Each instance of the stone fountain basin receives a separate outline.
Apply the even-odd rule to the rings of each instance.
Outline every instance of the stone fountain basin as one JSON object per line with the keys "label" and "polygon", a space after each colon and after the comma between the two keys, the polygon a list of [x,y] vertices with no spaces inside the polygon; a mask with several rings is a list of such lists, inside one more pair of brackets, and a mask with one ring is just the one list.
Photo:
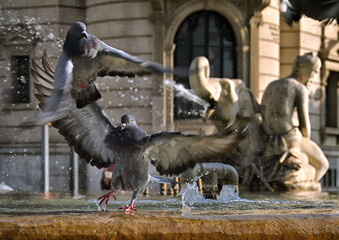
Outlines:
{"label": "stone fountain basin", "polygon": [[152,210],[150,211],[139,211],[133,214],[127,214],[123,212],[100,212],[44,214],[0,214],[0,239],[149,239],[247,239],[339,239],[339,211],[297,211],[271,211],[261,214],[248,212],[245,214],[235,211],[212,212],[195,214],[194,212],[187,214],[172,211]]}
{"label": "stone fountain basin", "polygon": [[98,212],[93,198],[78,199],[54,197],[50,199],[42,199],[42,197],[19,196],[15,195],[0,195],[0,239],[158,239],[278,239],[339,239],[339,212],[337,195],[328,200],[318,199],[316,198],[312,201],[303,201],[295,199],[289,201],[273,200],[239,200],[222,203],[212,202],[199,204],[195,203],[187,207],[182,207],[178,198],[171,197],[163,201],[154,201],[144,197],[135,205],[139,211],[132,213],[119,212],[118,207],[127,202],[129,194],[116,196],[118,199],[127,200],[122,202],[110,202],[107,212]]}

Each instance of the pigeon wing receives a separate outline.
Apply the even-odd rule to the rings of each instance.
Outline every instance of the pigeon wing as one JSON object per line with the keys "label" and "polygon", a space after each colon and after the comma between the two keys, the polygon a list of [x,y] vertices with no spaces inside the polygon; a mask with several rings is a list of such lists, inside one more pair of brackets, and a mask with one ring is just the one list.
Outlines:
{"label": "pigeon wing", "polygon": [[[73,65],[71,60],[69,56],[64,52],[63,52],[59,58],[54,74],[53,87],[51,94],[48,98],[46,103],[42,110],[45,112],[52,112],[56,111],[59,106],[60,103],[66,86],[68,86],[70,81],[72,77]],[[46,70],[46,74],[50,74],[51,73]]]}
{"label": "pigeon wing", "polygon": [[280,0],[280,10],[284,17],[285,21],[288,25],[292,25],[293,21],[298,22],[303,14],[309,17],[319,21],[323,21],[324,25],[331,23],[335,19],[339,19],[339,0],[324,0],[320,1],[308,0]]}
{"label": "pigeon wing", "polygon": [[299,0],[299,4],[303,14],[304,14],[309,17],[319,21],[325,21],[323,22],[326,26],[326,24],[331,23],[334,19],[338,19],[339,17],[339,1],[337,0],[324,0],[320,1],[308,0]]}
{"label": "pigeon wing", "polygon": [[238,145],[239,141],[243,138],[246,131],[238,132],[234,126],[233,126],[220,134],[216,135],[204,136],[190,135],[178,132],[163,132],[149,136],[145,145],[144,153],[146,156],[156,168],[160,174],[172,174],[177,175],[186,170],[194,167],[197,163],[214,161],[215,162],[217,158],[230,155],[233,149]]}
{"label": "pigeon wing", "polygon": [[[112,151],[104,142],[105,137],[114,129],[114,127],[105,115],[105,113],[97,103],[93,103],[81,109],[76,108],[74,102],[70,101],[70,113],[58,120],[52,122],[53,126],[58,129],[60,134],[64,136],[69,145],[73,147],[81,159],[85,159],[90,164],[99,168],[108,166],[114,162],[114,155]],[[31,73],[34,78],[33,84],[38,92],[35,95],[39,102],[39,107],[44,109],[44,105],[52,93],[53,89],[53,78],[54,70],[45,54],[43,57],[43,68],[39,67],[33,59],[32,64]],[[68,96],[70,98],[69,93]]]}
{"label": "pigeon wing", "polygon": [[96,103],[93,103],[82,109],[78,109],[74,106],[72,106],[71,111],[67,116],[52,123],[55,128],[59,129],[59,133],[64,136],[69,145],[74,148],[75,152],[78,153],[79,157],[94,166],[99,167],[97,168],[107,167],[114,162],[114,154],[111,148],[104,144],[105,137],[111,132],[114,127],[106,117],[102,111],[101,107]]}
{"label": "pigeon wing", "polygon": [[112,76],[133,77],[136,75],[146,75],[156,73],[172,73],[172,70],[166,68],[161,64],[144,60],[140,58],[127,53],[121,50],[112,47],[99,40],[100,41],[101,49],[98,53],[100,60],[100,64],[101,68],[99,69],[98,76]]}
{"label": "pigeon wing", "polygon": [[[63,117],[67,115],[70,109],[69,110],[70,99],[66,96],[69,92],[69,83],[72,78],[72,74],[73,66],[72,62],[68,55],[63,52],[59,58],[57,66],[52,75],[50,66],[46,65],[51,63],[43,60],[43,64],[44,70],[40,67],[32,60],[32,69],[31,73],[34,78],[38,77],[41,81],[38,80],[33,84],[40,89],[40,93],[37,97],[44,96],[44,103],[42,107],[42,111],[32,118],[20,124],[19,127],[32,127],[45,124],[54,121]],[[39,86],[43,84],[46,88],[39,88]],[[44,52],[44,56],[46,59],[46,52]],[[41,98],[37,100],[42,100]],[[47,93],[45,92],[47,89]]]}

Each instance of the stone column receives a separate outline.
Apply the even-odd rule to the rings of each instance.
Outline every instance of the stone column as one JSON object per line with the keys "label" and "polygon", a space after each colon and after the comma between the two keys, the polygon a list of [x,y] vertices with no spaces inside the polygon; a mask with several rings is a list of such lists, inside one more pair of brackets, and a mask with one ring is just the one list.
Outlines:
{"label": "stone column", "polygon": [[250,74],[251,72],[250,81],[251,89],[253,90],[259,102],[261,98],[262,94],[266,87],[271,81],[279,78],[280,68],[279,62],[280,60],[279,48],[280,38],[280,30],[279,21],[280,17],[278,1],[271,1],[269,5],[260,12],[256,12],[250,20],[251,39],[250,54],[251,54],[250,61]]}
{"label": "stone column", "polygon": [[[163,99],[163,104],[164,108],[163,115],[164,115],[163,124],[166,129],[172,131],[174,131],[174,100],[173,91],[172,87],[168,86],[164,83],[164,87],[163,94],[164,94]],[[172,45],[167,45],[165,48],[165,65],[168,67],[172,68],[174,67],[173,56],[175,48],[175,44],[170,44]],[[167,74],[167,76],[165,76],[165,80],[168,79],[166,80],[174,81],[172,76],[171,76]]]}
{"label": "stone column", "polygon": [[[160,63],[165,64],[164,53],[164,19],[165,19],[163,11],[163,2],[160,0],[152,0],[151,3],[153,12],[151,14],[150,18],[149,18],[153,25],[154,35],[153,33],[154,45],[154,61]],[[166,122],[164,121],[165,115],[163,111],[164,110],[163,97],[165,96],[164,91],[165,86],[163,86],[164,76],[154,76],[152,79],[152,92],[151,90],[152,98],[152,132],[157,132],[162,131],[166,129]]]}

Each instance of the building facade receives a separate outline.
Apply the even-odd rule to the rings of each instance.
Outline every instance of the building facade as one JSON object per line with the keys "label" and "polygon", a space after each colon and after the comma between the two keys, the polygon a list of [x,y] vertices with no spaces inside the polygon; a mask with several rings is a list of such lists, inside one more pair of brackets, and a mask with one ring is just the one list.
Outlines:
{"label": "building facade", "polygon": [[[312,128],[312,139],[320,145],[330,162],[330,169],[324,179],[324,188],[336,189],[339,185],[337,174],[339,167],[339,90],[338,86],[339,72],[339,61],[338,24],[334,23],[324,26],[314,20],[305,17],[291,27],[285,24],[279,12],[279,0],[131,0],[127,1],[109,0],[50,0],[42,2],[37,0],[16,1],[12,0],[3,0],[0,6],[0,82],[2,105],[2,111],[0,117],[0,181],[4,181],[19,190],[41,190],[43,178],[42,137],[42,127],[25,130],[15,127],[21,122],[34,115],[38,109],[32,84],[32,78],[29,74],[29,65],[32,58],[40,64],[40,59],[45,48],[54,66],[58,59],[66,33],[71,23],[78,21],[86,22],[88,32],[95,35],[108,44],[145,59],[161,63],[169,67],[188,67],[190,62],[194,57],[202,55],[207,56],[211,63],[211,76],[216,77],[241,78],[251,88],[260,104],[262,94],[269,82],[288,75],[292,69],[292,64],[297,55],[312,51],[320,56],[322,61],[321,72],[310,85],[310,113]],[[149,133],[164,130],[176,130],[197,133],[207,133],[211,123],[204,123],[199,115],[199,107],[175,96],[175,92],[164,82],[174,76],[153,76],[148,78],[138,77],[133,79],[121,78],[99,78],[96,84],[103,97],[98,101],[116,125],[123,114],[129,113],[135,116],[140,127]],[[50,151],[51,190],[67,191],[71,188],[72,168],[70,150],[67,144],[54,128],[50,127],[49,131]],[[81,162],[81,188],[98,189],[101,177],[101,172]],[[187,79],[174,77],[176,81],[189,88]]]}

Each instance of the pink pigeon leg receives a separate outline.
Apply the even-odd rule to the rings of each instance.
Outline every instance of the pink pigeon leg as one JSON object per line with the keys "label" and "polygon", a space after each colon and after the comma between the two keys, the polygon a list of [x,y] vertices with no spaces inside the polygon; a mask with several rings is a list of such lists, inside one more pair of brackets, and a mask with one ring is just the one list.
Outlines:
{"label": "pink pigeon leg", "polygon": [[106,206],[111,196],[116,200],[116,197],[112,194],[116,191],[112,190],[107,193],[99,197],[98,200],[102,199],[101,200],[99,206],[100,204],[100,208],[102,204],[106,199],[105,205],[106,203]]}
{"label": "pink pigeon leg", "polygon": [[126,212],[133,211],[137,211],[133,206],[134,202],[136,201],[132,200],[130,204],[127,206],[119,208],[123,210]]}

